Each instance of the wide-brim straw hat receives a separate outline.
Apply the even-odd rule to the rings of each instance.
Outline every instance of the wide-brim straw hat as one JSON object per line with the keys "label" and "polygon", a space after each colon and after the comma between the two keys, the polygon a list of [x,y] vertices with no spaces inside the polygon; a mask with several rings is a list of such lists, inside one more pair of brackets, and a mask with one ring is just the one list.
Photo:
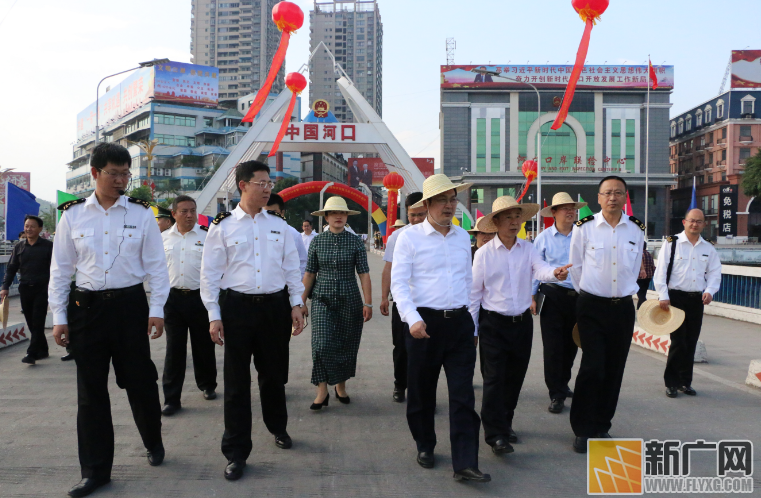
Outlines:
{"label": "wide-brim straw hat", "polygon": [[425,180],[423,186],[423,196],[421,200],[410,207],[415,208],[423,207],[423,202],[435,196],[449,191],[454,190],[458,193],[472,186],[472,183],[454,184],[451,181],[445,174],[435,174]]}
{"label": "wide-brim straw hat", "polygon": [[0,305],[0,319],[2,322],[2,326],[4,330],[7,326],[9,311],[9,307],[10,301],[7,296],[2,300],[2,303]]}
{"label": "wide-brim straw hat", "polygon": [[573,329],[572,332],[572,337],[573,341],[578,348],[581,349],[581,345],[579,331],[578,324],[579,323],[575,324]]}
{"label": "wide-brim straw hat", "polygon": [[481,230],[478,229],[478,223],[485,217],[483,216],[482,216],[477,219],[475,226],[471,229],[466,231],[469,233],[475,235],[478,233],[495,233],[493,232],[485,232]]}
{"label": "wide-brim straw hat", "polygon": [[572,197],[568,193],[564,192],[559,192],[553,196],[552,203],[550,206],[546,207],[539,212],[544,217],[553,217],[552,208],[562,205],[566,205],[570,204],[574,205],[576,210],[581,209],[589,204],[586,202],[580,202],[574,201]]}
{"label": "wide-brim straw hat", "polygon": [[347,205],[345,199],[339,196],[334,196],[327,199],[322,209],[311,213],[312,216],[326,216],[327,213],[337,211],[341,212],[345,212],[349,215],[356,215],[361,213],[358,211],[350,210]]}
{"label": "wide-brim straw hat", "polygon": [[401,228],[407,225],[401,220],[399,219],[398,218],[392,226],[394,228]]}
{"label": "wide-brim straw hat", "polygon": [[637,320],[641,328],[645,331],[655,336],[667,335],[675,331],[681,326],[685,319],[685,312],[682,310],[673,306],[669,306],[669,311],[665,311],[661,309],[658,300],[653,299],[644,302],[637,312]]}
{"label": "wide-brim straw hat", "polygon": [[540,205],[531,203],[519,204],[512,196],[503,196],[496,199],[492,206],[492,212],[482,218],[476,223],[476,227],[479,231],[486,232],[498,232],[497,226],[493,223],[493,217],[502,212],[513,209],[521,209],[521,223],[531,219],[540,209]]}

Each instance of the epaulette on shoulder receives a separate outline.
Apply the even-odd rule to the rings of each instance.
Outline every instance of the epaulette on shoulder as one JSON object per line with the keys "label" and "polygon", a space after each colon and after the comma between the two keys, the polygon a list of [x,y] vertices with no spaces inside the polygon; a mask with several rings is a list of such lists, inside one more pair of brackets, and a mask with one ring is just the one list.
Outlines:
{"label": "epaulette on shoulder", "polygon": [[149,202],[144,200],[131,197],[128,196],[128,201],[136,204],[141,205],[146,208],[150,208],[151,206]]}
{"label": "epaulette on shoulder", "polygon": [[630,216],[629,219],[631,221],[637,225],[643,231],[647,230],[646,229],[646,225],[634,216]]}
{"label": "epaulette on shoulder", "polygon": [[586,217],[581,219],[575,223],[577,225],[576,226],[580,227],[585,223],[593,220],[594,219],[594,215],[590,215]]}
{"label": "epaulette on shoulder", "polygon": [[676,237],[674,236],[667,236],[666,239],[666,241],[670,243],[675,241],[676,239]]}
{"label": "epaulette on shoulder", "polygon": [[275,211],[267,210],[267,213],[273,216],[275,216],[284,220],[285,220],[285,218],[282,214]]}
{"label": "epaulette on shoulder", "polygon": [[207,231],[209,231],[209,227],[208,227],[204,225],[200,225],[200,229],[203,231],[209,232]]}
{"label": "epaulette on shoulder", "polygon": [[58,206],[57,209],[61,211],[65,211],[72,206],[82,203],[86,202],[86,198],[81,198],[79,199],[71,200],[63,203]]}
{"label": "epaulette on shoulder", "polygon": [[215,218],[212,222],[213,224],[217,225],[223,220],[231,215],[231,212],[220,212]]}

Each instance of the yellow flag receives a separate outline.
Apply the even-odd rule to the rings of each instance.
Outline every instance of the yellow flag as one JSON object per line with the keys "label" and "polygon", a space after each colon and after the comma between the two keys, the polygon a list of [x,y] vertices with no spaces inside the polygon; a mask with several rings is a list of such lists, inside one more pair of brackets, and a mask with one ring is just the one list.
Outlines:
{"label": "yellow flag", "polygon": [[517,235],[517,237],[525,240],[527,235],[525,227],[525,221],[522,225],[521,229]]}
{"label": "yellow flag", "polygon": [[460,226],[460,222],[455,216],[452,220],[452,223],[457,226]]}
{"label": "yellow flag", "polygon": [[155,206],[151,206],[151,210],[153,211],[154,215],[155,218],[159,214],[158,207],[154,205]]}

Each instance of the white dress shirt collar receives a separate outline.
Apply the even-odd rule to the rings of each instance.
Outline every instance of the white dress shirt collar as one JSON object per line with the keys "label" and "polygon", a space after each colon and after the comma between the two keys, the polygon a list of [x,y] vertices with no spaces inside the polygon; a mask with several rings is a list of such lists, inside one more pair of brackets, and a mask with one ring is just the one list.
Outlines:
{"label": "white dress shirt collar", "polygon": [[625,224],[629,217],[622,211],[619,221],[616,226],[610,225],[605,218],[602,211],[600,211],[595,215],[595,219],[594,221],[596,225],[594,226],[599,226],[604,223],[607,224],[613,228],[616,228],[618,225]]}
{"label": "white dress shirt collar", "polygon": [[[171,233],[176,234],[180,236],[181,236],[185,235],[179,231],[177,222],[174,224],[167,230]],[[185,233],[199,233],[200,227],[200,226],[197,222],[193,227],[192,229]]]}
{"label": "white dress shirt collar", "polygon": [[[96,196],[94,191],[87,199],[84,204],[86,208],[93,206],[98,209],[104,212],[106,211],[101,205]],[[122,194],[113,205],[109,209],[115,207],[120,206],[126,209],[129,209],[128,202],[128,198]]]}
{"label": "white dress shirt collar", "polygon": [[429,236],[432,234],[437,233],[445,237],[449,236],[453,236],[455,232],[454,226],[450,226],[448,231],[446,235],[444,235],[437,231],[435,227],[430,223],[428,217],[422,223],[424,233]]}

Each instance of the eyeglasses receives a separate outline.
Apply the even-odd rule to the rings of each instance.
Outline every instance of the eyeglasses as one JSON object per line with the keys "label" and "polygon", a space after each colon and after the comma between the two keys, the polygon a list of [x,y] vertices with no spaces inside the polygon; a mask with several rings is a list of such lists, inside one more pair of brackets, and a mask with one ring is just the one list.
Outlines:
{"label": "eyeglasses", "polygon": [[455,197],[451,199],[448,199],[443,197],[441,198],[435,198],[430,201],[434,204],[440,205],[444,205],[448,204],[457,205],[459,200]]}
{"label": "eyeglasses", "polygon": [[133,175],[129,172],[125,173],[116,173],[110,172],[104,169],[99,171],[115,179],[121,178],[126,179],[128,179]]}
{"label": "eyeglasses", "polygon": [[688,224],[701,225],[705,224],[705,222],[704,220],[686,219],[685,218],[685,222]]}
{"label": "eyeglasses", "polygon": [[604,197],[624,197],[627,193],[623,191],[607,191],[605,192],[599,192],[599,196],[600,195]]}
{"label": "eyeglasses", "polygon": [[275,187],[275,183],[271,181],[262,181],[258,182],[250,181],[245,183],[257,186],[263,189],[267,188],[271,189]]}

